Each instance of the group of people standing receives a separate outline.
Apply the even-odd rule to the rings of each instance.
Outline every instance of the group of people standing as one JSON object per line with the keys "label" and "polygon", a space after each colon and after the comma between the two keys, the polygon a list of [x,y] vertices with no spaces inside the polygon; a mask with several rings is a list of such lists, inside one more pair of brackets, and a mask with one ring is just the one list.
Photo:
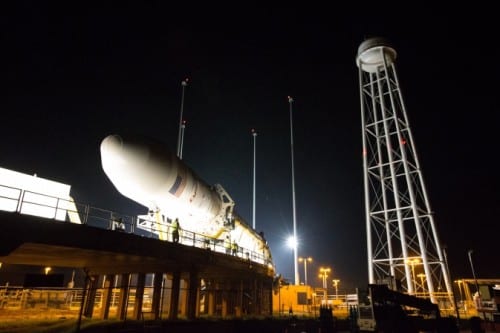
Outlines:
{"label": "group of people standing", "polygon": [[[239,247],[235,240],[231,241],[229,234],[227,234],[224,242],[224,246],[226,250],[226,254],[231,254],[236,256],[238,252],[239,248]],[[172,223],[171,226],[172,241],[175,243],[179,243],[179,236],[181,228],[180,225],[178,218],[175,218]]]}
{"label": "group of people standing", "polygon": [[[231,239],[228,234],[227,236],[226,234],[226,238],[224,241],[224,246],[226,249],[226,254],[231,254],[234,256],[238,254],[238,244],[234,239],[231,243]],[[172,241],[175,243],[179,243],[179,235],[181,228],[178,217],[172,221],[172,224],[170,228],[172,231]]]}

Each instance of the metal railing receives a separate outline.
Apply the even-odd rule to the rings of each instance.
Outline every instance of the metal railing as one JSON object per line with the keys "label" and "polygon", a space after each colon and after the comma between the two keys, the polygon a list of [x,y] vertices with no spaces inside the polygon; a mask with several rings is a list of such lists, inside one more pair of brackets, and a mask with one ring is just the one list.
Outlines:
{"label": "metal railing", "polygon": [[[42,217],[56,220],[82,224],[103,229],[113,230],[147,237],[158,240],[157,234],[152,231],[164,229],[170,235],[169,225],[151,221],[151,232],[137,228],[139,221],[139,217],[120,213],[76,202],[71,199],[60,198],[4,185],[0,185],[0,210],[16,213]],[[226,254],[226,249],[221,239],[211,237],[187,230],[180,232],[179,243],[188,246],[209,249],[216,252]],[[234,255],[243,259],[262,264],[272,265],[271,259],[265,256],[265,252],[257,252],[240,246]],[[164,241],[171,241],[170,238]]]}

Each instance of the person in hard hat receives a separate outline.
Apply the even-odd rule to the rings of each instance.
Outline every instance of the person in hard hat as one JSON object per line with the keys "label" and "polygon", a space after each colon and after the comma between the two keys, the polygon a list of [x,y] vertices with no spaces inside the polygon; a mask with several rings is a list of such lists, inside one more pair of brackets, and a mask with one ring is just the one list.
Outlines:
{"label": "person in hard hat", "polygon": [[172,223],[172,227],[171,225],[172,231],[172,238],[174,243],[178,243],[179,241],[179,234],[180,226],[178,218],[176,218]]}
{"label": "person in hard hat", "polygon": [[226,252],[226,254],[230,254],[231,252],[231,243],[229,235],[226,235],[226,237],[224,241],[224,245]]}
{"label": "person in hard hat", "polygon": [[237,245],[236,241],[233,240],[231,248],[232,250],[232,255],[235,255],[236,257],[238,250],[238,243]]}

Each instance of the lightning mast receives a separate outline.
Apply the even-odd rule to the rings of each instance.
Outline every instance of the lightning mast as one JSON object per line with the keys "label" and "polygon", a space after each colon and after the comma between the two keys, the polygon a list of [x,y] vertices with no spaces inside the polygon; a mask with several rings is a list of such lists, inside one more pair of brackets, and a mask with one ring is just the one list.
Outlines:
{"label": "lightning mast", "polygon": [[254,231],[256,228],[256,141],[257,133],[253,128],[251,131],[253,139],[253,193],[252,214],[252,224]]}
{"label": "lightning mast", "polygon": [[291,159],[292,186],[292,193],[293,215],[293,247],[294,273],[294,280],[296,286],[300,284],[299,278],[297,249],[298,245],[297,233],[296,210],[296,203],[295,180],[294,153],[293,128],[293,123],[292,106],[294,99],[290,96],[288,96],[289,107],[290,119],[290,125]]}
{"label": "lightning mast", "polygon": [[177,152],[177,157],[182,158],[183,135],[185,127],[185,123],[183,119],[184,101],[185,92],[185,88],[188,84],[188,80],[187,78],[181,82],[182,90],[181,105],[180,110],[179,127],[178,131]]}
{"label": "lightning mast", "polygon": [[[363,162],[366,226],[368,258],[369,283],[379,283],[385,281],[400,281],[405,292],[414,295],[429,298],[443,308],[453,306],[453,292],[427,193],[417,153],[395,67],[396,51],[383,38],[370,38],[360,44],[356,60],[359,71],[359,81],[362,128]],[[419,284],[417,280],[418,274],[425,274],[425,281]]]}

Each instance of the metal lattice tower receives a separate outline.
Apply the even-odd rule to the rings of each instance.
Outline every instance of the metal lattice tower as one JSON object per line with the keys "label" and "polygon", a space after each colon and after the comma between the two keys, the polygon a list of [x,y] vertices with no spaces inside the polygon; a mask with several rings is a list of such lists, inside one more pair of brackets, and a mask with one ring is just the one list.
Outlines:
{"label": "metal lattice tower", "polygon": [[369,283],[400,282],[403,291],[413,295],[429,298],[442,308],[453,308],[452,288],[449,277],[445,254],[441,248],[425,186],[398,79],[395,66],[396,52],[383,38],[372,38],[360,43],[356,60],[359,71],[362,129],[365,204],[368,260]]}

